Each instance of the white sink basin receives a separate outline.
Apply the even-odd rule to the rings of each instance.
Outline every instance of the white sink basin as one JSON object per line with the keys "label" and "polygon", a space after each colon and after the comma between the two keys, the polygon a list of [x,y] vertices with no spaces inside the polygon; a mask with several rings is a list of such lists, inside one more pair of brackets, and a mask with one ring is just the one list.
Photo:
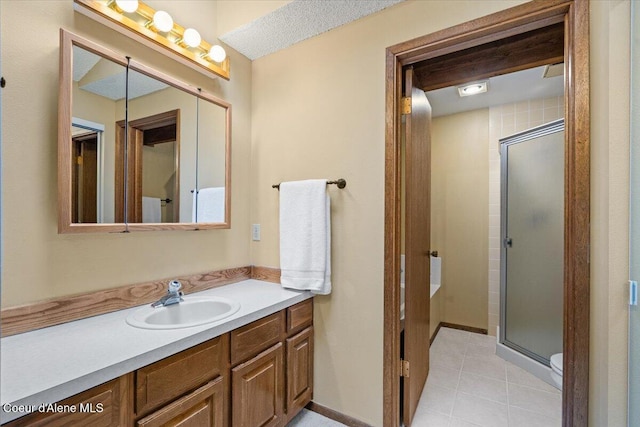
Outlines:
{"label": "white sink basin", "polygon": [[240,309],[240,303],[236,301],[221,297],[201,297],[185,296],[183,302],[167,306],[154,308],[150,305],[140,308],[128,316],[126,321],[129,325],[140,328],[149,329],[173,329],[193,327],[221,320],[234,314]]}

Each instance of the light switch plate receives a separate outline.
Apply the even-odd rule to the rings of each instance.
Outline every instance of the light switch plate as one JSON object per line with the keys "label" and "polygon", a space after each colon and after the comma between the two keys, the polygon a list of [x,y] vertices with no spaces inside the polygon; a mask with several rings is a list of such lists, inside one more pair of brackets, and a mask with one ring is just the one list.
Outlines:
{"label": "light switch plate", "polygon": [[255,241],[260,241],[261,237],[260,236],[261,231],[260,226],[260,224],[252,224],[252,240]]}

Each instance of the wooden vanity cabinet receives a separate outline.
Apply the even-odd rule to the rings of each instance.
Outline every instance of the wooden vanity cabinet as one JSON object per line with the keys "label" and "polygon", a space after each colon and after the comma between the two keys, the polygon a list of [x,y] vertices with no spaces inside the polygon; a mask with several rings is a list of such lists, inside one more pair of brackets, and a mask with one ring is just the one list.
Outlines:
{"label": "wooden vanity cabinet", "polygon": [[232,427],[263,427],[284,426],[312,399],[313,375],[313,309],[312,300],[307,300],[231,332],[231,400]]}
{"label": "wooden vanity cabinet", "polygon": [[313,381],[313,305],[311,298],[237,329],[64,400],[59,403],[85,409],[94,408],[94,412],[33,413],[2,426],[64,426],[77,425],[103,427],[121,427],[125,426],[146,427],[283,427],[312,399]]}

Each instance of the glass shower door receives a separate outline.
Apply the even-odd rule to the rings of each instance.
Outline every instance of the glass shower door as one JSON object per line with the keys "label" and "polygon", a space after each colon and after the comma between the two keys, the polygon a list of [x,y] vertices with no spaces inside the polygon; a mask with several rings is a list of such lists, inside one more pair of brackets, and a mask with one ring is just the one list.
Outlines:
{"label": "glass shower door", "polygon": [[564,120],[559,120],[501,140],[502,225],[501,282],[501,316],[500,341],[505,345],[548,366],[551,355],[562,352],[563,310],[564,202]]}

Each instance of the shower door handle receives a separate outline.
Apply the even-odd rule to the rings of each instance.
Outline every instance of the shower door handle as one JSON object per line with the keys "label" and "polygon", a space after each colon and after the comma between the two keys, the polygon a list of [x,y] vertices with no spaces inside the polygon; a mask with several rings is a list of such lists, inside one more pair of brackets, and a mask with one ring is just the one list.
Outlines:
{"label": "shower door handle", "polygon": [[506,237],[504,240],[504,247],[507,248],[507,247],[510,248],[512,247],[512,239],[510,237]]}

